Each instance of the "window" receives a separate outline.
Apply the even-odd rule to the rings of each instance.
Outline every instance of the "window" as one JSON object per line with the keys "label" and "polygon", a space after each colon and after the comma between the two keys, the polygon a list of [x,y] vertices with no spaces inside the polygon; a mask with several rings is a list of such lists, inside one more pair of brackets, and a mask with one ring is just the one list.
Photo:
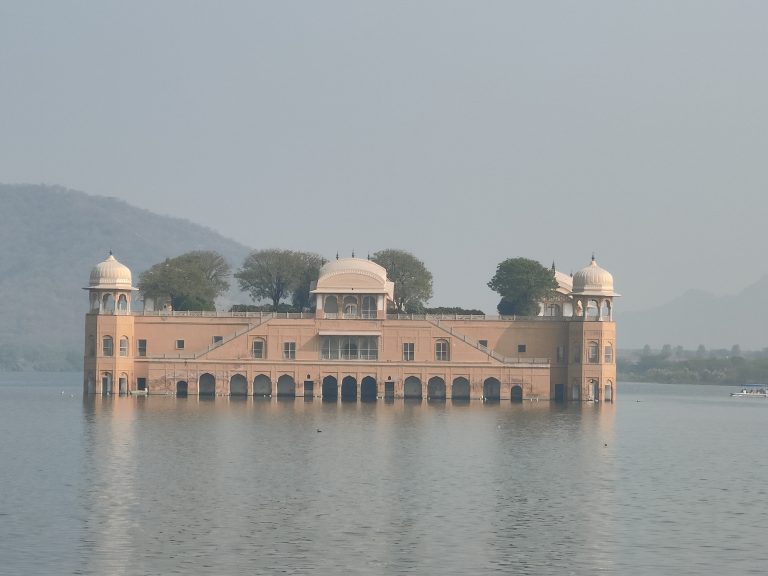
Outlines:
{"label": "window", "polygon": [[444,340],[437,340],[435,346],[435,359],[438,361],[448,361],[450,358],[449,349],[449,345],[448,341]]}
{"label": "window", "polygon": [[488,342],[486,339],[482,339],[478,341],[479,346],[486,349],[488,348]]}
{"label": "window", "polygon": [[320,348],[321,354],[321,359],[328,360],[330,359],[335,360],[341,359],[346,360],[374,360],[378,358],[378,336],[322,336]]}
{"label": "window", "polygon": [[604,354],[604,359],[605,363],[609,363],[607,364],[613,363],[613,349],[611,344],[607,344],[605,345]]}
{"label": "window", "polygon": [[359,358],[363,360],[374,360],[378,359],[378,338],[374,336],[366,336],[364,337],[360,337],[359,342],[359,347],[360,353]]}
{"label": "window", "polygon": [[252,342],[252,357],[256,359],[265,359],[265,344],[264,340],[257,339]]}
{"label": "window", "polygon": [[599,346],[597,342],[593,341],[588,344],[588,363],[599,363]]}
{"label": "window", "polygon": [[296,351],[296,342],[283,342],[283,359],[295,359]]}
{"label": "window", "polygon": [[146,390],[146,378],[140,378],[142,377],[138,378],[137,379],[137,386],[138,390]]}
{"label": "window", "polygon": [[415,344],[413,343],[403,343],[403,361],[414,361],[414,356]]}
{"label": "window", "polygon": [[177,339],[176,342],[175,347],[180,350],[184,349],[185,343],[186,342],[182,339]]}
{"label": "window", "polygon": [[145,357],[147,353],[147,343],[146,339],[138,339],[137,344],[138,356],[143,357]]}
{"label": "window", "polygon": [[212,338],[212,343],[215,344],[219,344],[223,342],[223,336],[219,336],[215,335]]}
{"label": "window", "polygon": [[119,352],[121,357],[127,357],[129,353],[129,341],[127,337],[122,337],[120,341],[120,345]]}
{"label": "window", "polygon": [[358,307],[357,298],[354,296],[346,296],[343,301],[344,311],[344,318],[356,318],[358,314]]}
{"label": "window", "polygon": [[527,352],[526,351],[526,345],[524,344],[519,344],[517,348],[518,354]]}
{"label": "window", "polygon": [[102,342],[102,352],[103,356],[109,357],[113,356],[113,340],[111,336],[104,336]]}
{"label": "window", "polygon": [[362,303],[362,317],[368,319],[372,318],[376,318],[377,314],[376,305],[376,297],[372,296],[363,296]]}

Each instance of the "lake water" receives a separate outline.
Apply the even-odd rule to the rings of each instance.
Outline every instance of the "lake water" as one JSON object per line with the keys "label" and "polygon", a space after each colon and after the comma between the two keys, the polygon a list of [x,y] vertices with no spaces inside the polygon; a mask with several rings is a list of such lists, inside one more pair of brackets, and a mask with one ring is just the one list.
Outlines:
{"label": "lake water", "polygon": [[0,574],[170,575],[175,574],[621,574],[764,574],[768,566],[768,401],[731,399],[728,387],[688,385],[622,384],[616,405],[489,404],[408,402],[342,403],[296,400],[243,400],[158,397],[82,398],[80,374],[0,374]]}

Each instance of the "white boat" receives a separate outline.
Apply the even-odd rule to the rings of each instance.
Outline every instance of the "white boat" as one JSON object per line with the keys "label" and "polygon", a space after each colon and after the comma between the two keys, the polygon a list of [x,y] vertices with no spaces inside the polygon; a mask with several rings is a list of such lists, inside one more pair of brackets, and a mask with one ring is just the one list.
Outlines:
{"label": "white boat", "polygon": [[768,385],[762,384],[745,384],[740,392],[735,392],[731,393],[731,397],[759,398],[768,399]]}

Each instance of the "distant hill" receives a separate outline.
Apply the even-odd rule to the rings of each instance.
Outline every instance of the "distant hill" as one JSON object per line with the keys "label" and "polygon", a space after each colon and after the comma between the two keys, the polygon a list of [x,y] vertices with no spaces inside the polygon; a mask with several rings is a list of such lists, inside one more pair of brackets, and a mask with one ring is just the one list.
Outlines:
{"label": "distant hill", "polygon": [[226,238],[212,230],[185,220],[158,215],[112,198],[95,196],[55,186],[0,184],[0,369],[36,368],[49,369],[81,365],[84,315],[87,310],[87,294],[81,288],[87,285],[91,268],[106,257],[111,248],[119,260],[131,268],[136,283],[140,272],[163,259],[198,249],[219,251],[236,270],[250,249]]}
{"label": "distant hill", "polygon": [[699,290],[689,290],[681,296],[662,306],[648,310],[633,312],[617,313],[619,348],[641,348],[646,344],[659,349],[663,344],[680,345],[687,349],[695,349],[701,344],[708,348],[729,348],[736,343],[744,350],[762,350],[768,346],[768,275],[754,284],[734,295],[718,296]]}

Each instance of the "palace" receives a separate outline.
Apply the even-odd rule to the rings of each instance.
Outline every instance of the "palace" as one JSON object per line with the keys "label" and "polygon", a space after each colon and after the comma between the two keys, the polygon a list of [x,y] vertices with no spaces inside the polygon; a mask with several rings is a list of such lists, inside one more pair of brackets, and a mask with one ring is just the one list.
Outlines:
{"label": "palace", "polygon": [[583,401],[612,402],[616,396],[616,336],[613,315],[613,277],[594,261],[572,276],[553,271],[559,287],[553,297],[542,303],[539,317],[393,314],[386,312],[395,290],[384,268],[366,259],[344,258],[325,263],[310,291],[316,299],[315,313],[189,312],[165,310],[132,311],[133,288],[131,271],[111,255],[92,269],[88,288],[91,305],[85,323],[84,393],[89,394],[151,394],[215,396],[275,396],[355,399],[398,398]]}

